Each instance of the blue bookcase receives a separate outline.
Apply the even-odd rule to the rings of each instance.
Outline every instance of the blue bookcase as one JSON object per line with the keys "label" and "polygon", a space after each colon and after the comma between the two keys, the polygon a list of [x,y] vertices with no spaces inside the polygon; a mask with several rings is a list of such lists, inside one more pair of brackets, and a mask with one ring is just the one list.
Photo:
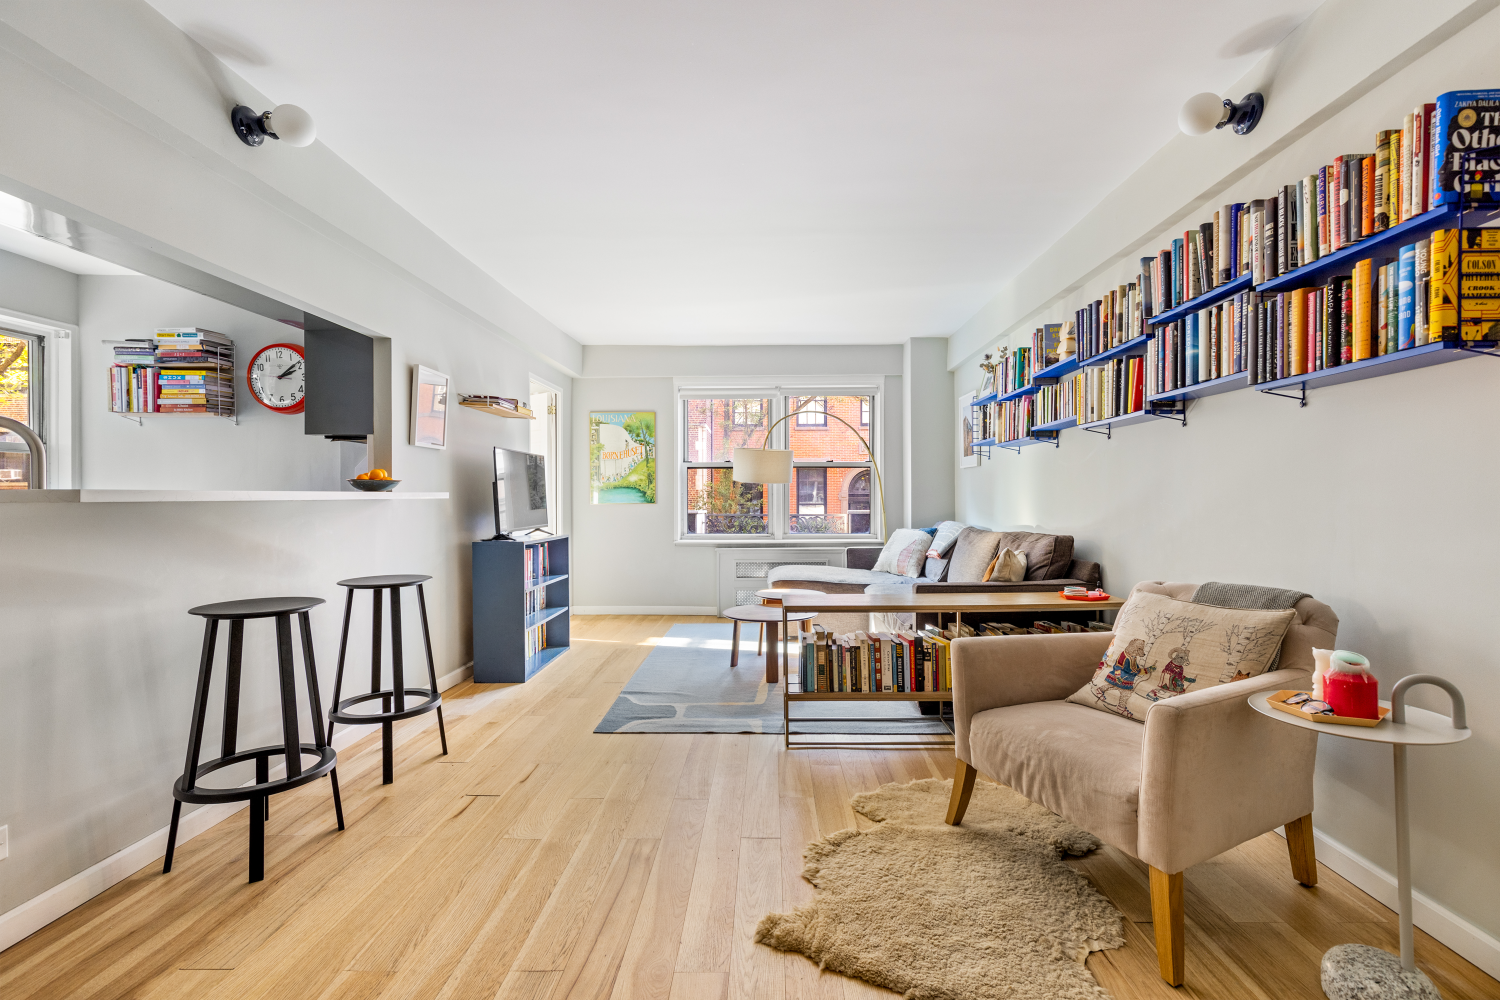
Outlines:
{"label": "blue bookcase", "polygon": [[[490,539],[472,543],[472,608],[473,680],[477,683],[522,683],[530,678],[570,647],[570,616],[569,537],[564,535],[525,540]],[[528,653],[528,631],[545,625],[545,645]],[[545,552],[546,573],[528,574],[528,565],[536,566]],[[540,605],[528,614],[528,603]]]}

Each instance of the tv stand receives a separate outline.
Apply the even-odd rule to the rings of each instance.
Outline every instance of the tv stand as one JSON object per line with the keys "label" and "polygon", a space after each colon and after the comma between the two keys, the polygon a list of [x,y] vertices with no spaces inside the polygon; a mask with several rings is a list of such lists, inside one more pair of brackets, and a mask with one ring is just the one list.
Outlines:
{"label": "tv stand", "polygon": [[473,677],[474,683],[521,683],[529,679],[570,647],[570,619],[569,536],[559,535],[533,540],[502,536],[472,543],[472,609]]}

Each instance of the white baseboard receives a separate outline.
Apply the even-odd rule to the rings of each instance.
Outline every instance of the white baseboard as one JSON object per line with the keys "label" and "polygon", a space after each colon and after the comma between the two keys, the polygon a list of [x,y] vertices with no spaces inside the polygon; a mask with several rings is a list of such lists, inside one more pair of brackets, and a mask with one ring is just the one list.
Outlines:
{"label": "white baseboard", "polygon": [[[1500,978],[1500,940],[1420,892],[1413,891],[1413,924],[1493,977]],[[1397,908],[1397,883],[1394,875],[1314,827],[1316,859],[1392,910]]]}
{"label": "white baseboard", "polygon": [[574,606],[571,613],[575,616],[619,615],[676,615],[699,616],[718,616],[718,609],[714,606]]}
{"label": "white baseboard", "polygon": [[[0,915],[0,952],[6,949],[165,855],[169,826],[164,827],[24,903]],[[245,808],[249,802],[206,805],[181,817],[177,842],[179,847]],[[339,751],[370,734],[367,727],[343,727],[335,732],[333,747]],[[446,690],[467,679],[473,674],[472,662],[438,679],[439,691]],[[274,778],[284,773],[284,766],[278,765],[268,772]],[[422,724],[435,724],[435,716],[427,715]]]}

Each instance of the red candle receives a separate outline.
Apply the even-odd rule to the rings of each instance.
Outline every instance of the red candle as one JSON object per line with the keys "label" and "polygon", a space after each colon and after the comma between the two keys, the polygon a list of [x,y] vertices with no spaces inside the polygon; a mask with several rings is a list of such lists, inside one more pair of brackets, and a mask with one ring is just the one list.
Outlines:
{"label": "red candle", "polygon": [[1340,664],[1335,663],[1335,668],[1326,673],[1324,679],[1324,697],[1336,715],[1354,718],[1374,719],[1379,717],[1378,694],[1378,682],[1375,677],[1363,671],[1355,672],[1346,672],[1336,669]]}

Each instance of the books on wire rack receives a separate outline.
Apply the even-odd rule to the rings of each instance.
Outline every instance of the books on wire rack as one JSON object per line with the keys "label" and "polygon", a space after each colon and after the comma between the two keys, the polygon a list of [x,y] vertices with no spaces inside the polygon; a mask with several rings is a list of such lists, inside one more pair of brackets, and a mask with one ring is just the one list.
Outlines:
{"label": "books on wire rack", "polygon": [[233,341],[221,334],[197,328],[173,328],[157,330],[152,338],[137,338],[105,342],[112,348],[113,362],[110,372],[110,410],[117,413],[181,413],[235,416]]}

